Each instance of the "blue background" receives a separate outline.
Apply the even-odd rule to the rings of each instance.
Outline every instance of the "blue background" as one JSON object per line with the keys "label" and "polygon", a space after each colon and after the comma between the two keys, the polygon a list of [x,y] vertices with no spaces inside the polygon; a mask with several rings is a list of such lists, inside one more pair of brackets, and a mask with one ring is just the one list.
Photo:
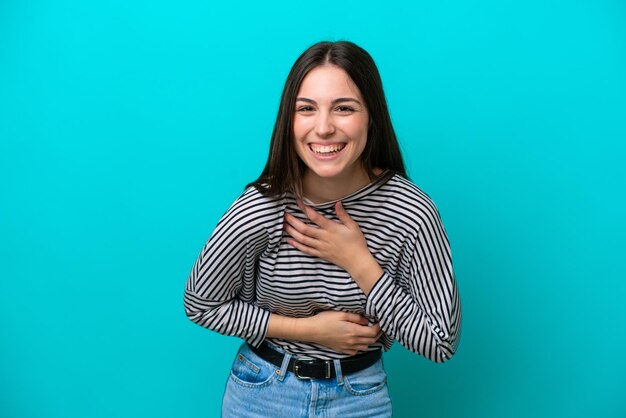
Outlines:
{"label": "blue background", "polygon": [[410,175],[437,203],[450,238],[463,306],[463,337],[456,357],[440,366],[396,346],[385,356],[396,417],[626,417],[626,319],[624,274],[626,118],[626,4],[622,1],[537,1],[343,2],[225,3],[110,0],[104,2],[3,0],[0,8],[0,417],[215,417],[238,340],[204,330],[185,319],[182,303],[184,282],[197,255],[222,213],[263,167],[282,86],[292,62],[315,41],[349,39],[366,48],[378,63]]}

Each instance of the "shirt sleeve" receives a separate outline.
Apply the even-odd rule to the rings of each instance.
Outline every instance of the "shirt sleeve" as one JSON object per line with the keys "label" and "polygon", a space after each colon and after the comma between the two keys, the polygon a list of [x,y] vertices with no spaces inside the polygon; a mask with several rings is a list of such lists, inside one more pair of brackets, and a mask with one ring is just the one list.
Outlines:
{"label": "shirt sleeve", "polygon": [[407,254],[408,268],[399,270],[408,273],[409,277],[402,276],[394,277],[385,272],[371,290],[366,301],[366,314],[377,319],[383,331],[408,349],[436,362],[444,362],[454,355],[459,341],[461,324],[461,309],[458,289],[452,267],[449,243],[438,213],[434,212],[436,216],[423,218],[415,242]]}
{"label": "shirt sleeve", "polygon": [[255,347],[260,345],[266,335],[270,312],[254,305],[255,289],[256,263],[259,255],[267,245],[268,237],[256,210],[252,208],[253,192],[248,191],[234,203],[221,219],[213,233],[202,249],[193,266],[187,281],[184,294],[184,308],[189,319],[199,325],[225,335],[240,337]]}

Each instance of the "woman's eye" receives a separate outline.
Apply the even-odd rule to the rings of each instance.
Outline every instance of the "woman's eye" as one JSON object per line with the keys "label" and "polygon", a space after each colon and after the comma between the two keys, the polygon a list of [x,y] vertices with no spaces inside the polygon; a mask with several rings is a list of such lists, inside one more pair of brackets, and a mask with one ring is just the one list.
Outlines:
{"label": "woman's eye", "polygon": [[347,106],[339,106],[335,109],[338,111],[343,113],[352,112],[355,110],[351,107]]}
{"label": "woman's eye", "polygon": [[313,110],[312,106],[302,106],[298,108],[295,110],[298,112],[309,112]]}

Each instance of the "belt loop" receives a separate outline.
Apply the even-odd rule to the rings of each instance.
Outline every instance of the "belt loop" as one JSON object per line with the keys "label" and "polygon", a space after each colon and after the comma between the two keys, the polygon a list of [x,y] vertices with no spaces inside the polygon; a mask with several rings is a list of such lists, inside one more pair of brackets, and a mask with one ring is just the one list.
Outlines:
{"label": "belt loop", "polygon": [[277,373],[279,373],[278,379],[279,381],[283,381],[288,371],[289,362],[290,362],[292,355],[289,353],[285,352],[281,366]]}
{"label": "belt loop", "polygon": [[337,380],[337,384],[338,386],[342,386],[344,382],[344,377],[341,368],[341,363],[339,359],[334,359],[336,360],[333,360]]}

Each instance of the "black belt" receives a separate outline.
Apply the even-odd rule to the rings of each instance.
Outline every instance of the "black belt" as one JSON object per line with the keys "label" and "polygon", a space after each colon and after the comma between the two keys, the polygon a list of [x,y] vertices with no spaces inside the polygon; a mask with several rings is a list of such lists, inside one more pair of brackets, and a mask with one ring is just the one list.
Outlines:
{"label": "black belt", "polygon": [[[336,378],[336,373],[333,360],[323,360],[298,358],[292,357],[289,362],[287,370],[294,373],[299,379],[321,379]],[[346,375],[352,373],[362,370],[376,363],[381,357],[381,349],[371,351],[346,358],[340,360],[342,374]],[[258,348],[249,346],[258,356],[275,365],[281,367],[285,355],[273,349],[264,341]]]}

